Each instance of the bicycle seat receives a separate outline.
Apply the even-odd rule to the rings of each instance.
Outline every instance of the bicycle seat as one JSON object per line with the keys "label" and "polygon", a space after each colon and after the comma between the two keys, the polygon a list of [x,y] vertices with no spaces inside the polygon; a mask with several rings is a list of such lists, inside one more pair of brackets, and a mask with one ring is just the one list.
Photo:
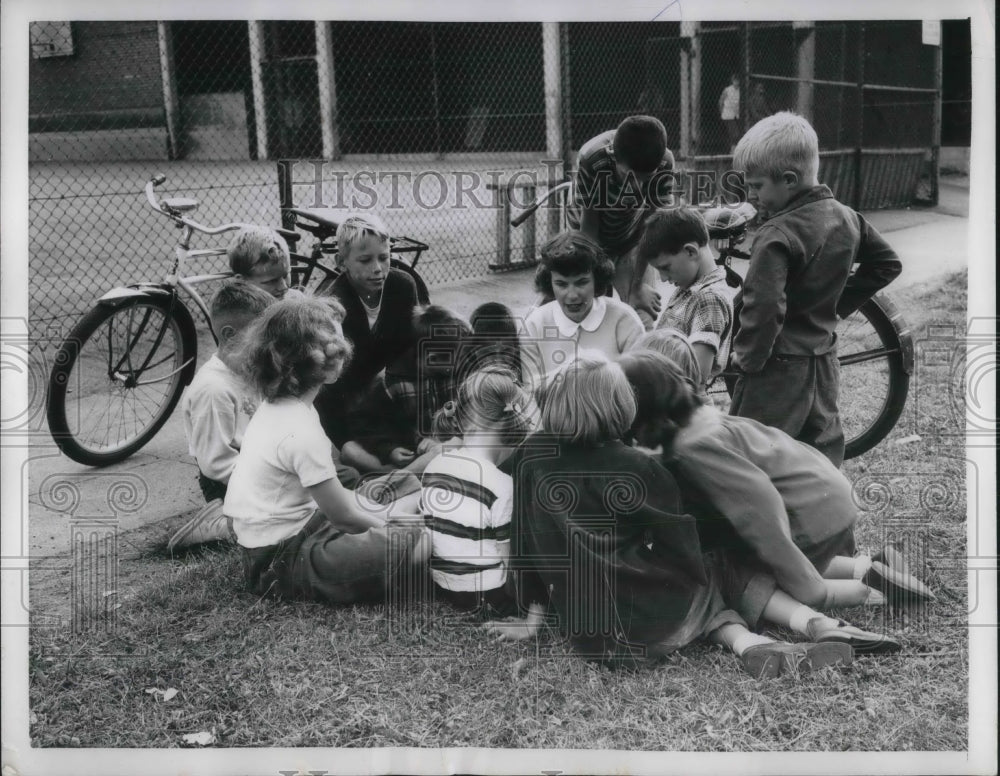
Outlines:
{"label": "bicycle seat", "polygon": [[735,208],[721,206],[711,208],[702,212],[711,239],[727,239],[745,232],[748,224],[756,215],[756,209],[748,203],[744,203]]}
{"label": "bicycle seat", "polygon": [[285,239],[290,249],[294,251],[295,246],[299,239],[303,236],[294,231],[285,229],[278,227],[274,227],[275,231]]}
{"label": "bicycle seat", "polygon": [[[292,214],[295,218],[296,224],[306,230],[321,238],[334,235],[345,213],[331,208],[282,208],[283,212]],[[302,218],[313,223],[301,223]]]}
{"label": "bicycle seat", "polygon": [[180,197],[168,198],[160,200],[161,205],[168,210],[177,213],[183,213],[195,210],[199,205],[199,200],[192,198]]}

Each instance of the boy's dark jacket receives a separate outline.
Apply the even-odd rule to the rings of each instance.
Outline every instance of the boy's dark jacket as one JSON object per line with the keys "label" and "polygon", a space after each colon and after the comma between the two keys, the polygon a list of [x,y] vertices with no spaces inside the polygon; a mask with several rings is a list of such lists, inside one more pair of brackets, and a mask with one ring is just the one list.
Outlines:
{"label": "boy's dark jacket", "polygon": [[544,599],[546,592],[574,649],[583,656],[615,664],[631,664],[643,653],[642,647],[669,638],[686,619],[696,587],[707,584],[695,520],[681,511],[679,493],[672,477],[656,460],[616,440],[598,447],[570,444],[542,434],[530,437],[501,468],[514,476],[515,486],[511,544],[511,565],[522,570],[518,587],[521,603]]}
{"label": "boy's dark jacket", "polygon": [[350,285],[346,274],[342,274],[333,284],[331,294],[344,306],[346,314],[342,325],[345,336],[353,345],[352,358],[336,383],[324,387],[315,402],[325,433],[340,445],[344,440],[346,432],[344,426],[345,416],[355,404],[360,395],[366,394],[374,378],[388,365],[404,354],[414,341],[413,315],[418,302],[416,283],[404,272],[394,268],[389,271],[383,288],[380,313],[374,332],[369,329],[366,312],[359,297]]}
{"label": "boy's dark jacket", "polygon": [[[875,229],[858,213],[837,201],[828,187],[820,184],[802,193],[766,221],[754,238],[749,267],[742,292],[742,309],[733,346],[737,367],[747,373],[758,373],[772,355],[819,356],[835,349],[837,320],[847,316],[901,273],[902,266],[896,254]],[[853,276],[849,273],[855,262],[859,265]]]}

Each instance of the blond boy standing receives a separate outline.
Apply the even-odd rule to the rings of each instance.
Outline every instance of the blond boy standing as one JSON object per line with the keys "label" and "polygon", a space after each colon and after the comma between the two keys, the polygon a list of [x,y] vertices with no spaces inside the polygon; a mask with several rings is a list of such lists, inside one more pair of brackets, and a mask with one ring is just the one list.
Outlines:
{"label": "blond boy standing", "polygon": [[828,186],[818,183],[818,138],[812,126],[801,116],[783,111],[759,121],[740,140],[734,152],[734,167],[745,173],[748,198],[768,218],[755,237],[743,290],[739,329],[733,341],[734,364],[739,372],[730,413],[774,426],[823,453],[838,467],[844,459],[844,436],[838,411],[839,377],[835,331],[837,324],[900,274],[902,266],[895,252],[861,215],[836,200]]}

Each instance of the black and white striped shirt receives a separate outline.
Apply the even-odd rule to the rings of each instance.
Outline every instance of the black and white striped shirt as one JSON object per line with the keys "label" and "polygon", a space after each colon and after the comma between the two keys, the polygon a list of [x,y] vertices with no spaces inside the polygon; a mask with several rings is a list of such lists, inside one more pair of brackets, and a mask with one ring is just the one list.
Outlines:
{"label": "black and white striped shirt", "polygon": [[424,518],[432,537],[432,555],[430,563],[433,581],[442,588],[454,591],[486,591],[501,587],[506,580],[513,487],[513,479],[473,449],[462,448],[443,452],[429,463],[422,476],[421,502]]}

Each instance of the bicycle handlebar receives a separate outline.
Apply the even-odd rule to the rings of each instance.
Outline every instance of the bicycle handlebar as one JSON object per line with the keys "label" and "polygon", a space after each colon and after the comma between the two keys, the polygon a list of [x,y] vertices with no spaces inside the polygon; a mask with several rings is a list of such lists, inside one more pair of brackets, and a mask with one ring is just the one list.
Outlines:
{"label": "bicycle handlebar", "polygon": [[146,197],[151,207],[180,225],[186,226],[194,230],[207,235],[216,235],[242,228],[249,225],[242,223],[231,223],[216,227],[209,227],[185,217],[163,205],[156,196],[154,189],[167,180],[165,174],[157,174],[145,184],[145,191]]}
{"label": "bicycle handlebar", "polygon": [[514,227],[518,227],[538,210],[540,206],[537,202],[532,204],[515,218],[511,219],[510,224]]}
{"label": "bicycle handlebar", "polygon": [[552,187],[540,196],[516,217],[510,220],[511,227],[518,227],[534,214],[537,210],[551,198],[565,191],[568,191],[571,185],[571,181],[564,181]]}

